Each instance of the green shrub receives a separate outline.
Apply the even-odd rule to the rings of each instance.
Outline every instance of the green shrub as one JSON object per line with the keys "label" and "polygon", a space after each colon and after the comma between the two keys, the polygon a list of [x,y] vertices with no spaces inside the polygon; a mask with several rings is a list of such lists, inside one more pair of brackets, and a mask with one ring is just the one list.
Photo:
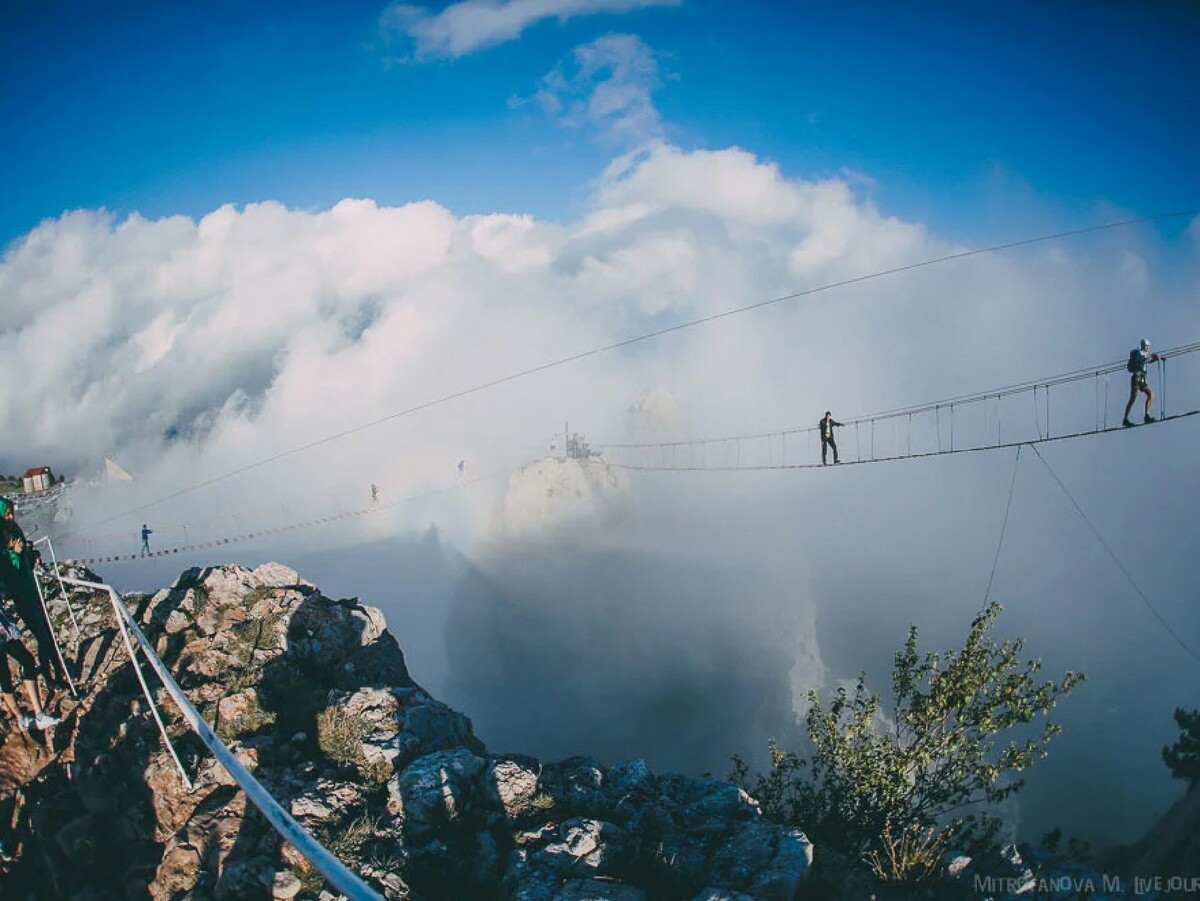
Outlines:
{"label": "green shrub", "polygon": [[1200,710],[1186,711],[1178,707],[1174,713],[1175,720],[1182,731],[1180,737],[1172,746],[1163,748],[1162,753],[1164,761],[1174,777],[1187,780],[1189,790],[1200,782]]}
{"label": "green shrub", "polygon": [[758,799],[767,817],[802,827],[816,841],[848,853],[863,855],[882,879],[911,883],[932,872],[929,865],[952,841],[969,850],[993,842],[1000,823],[986,809],[1018,792],[1024,781],[1012,777],[1046,755],[1048,745],[1062,728],[1048,721],[1033,738],[1001,740],[1004,736],[1045,714],[1085,676],[1069,672],[1059,681],[1037,682],[1040,661],[1020,662],[1024,641],[997,641],[988,635],[1002,608],[995,602],[975,616],[963,650],[920,654],[915,625],[894,660],[891,715],[884,717],[879,696],[869,692],[861,675],[853,692],[840,686],[826,708],[812,691],[806,729],[815,750],[807,761],[770,743],[771,769],[750,781],[746,765],[736,757],[733,779]]}

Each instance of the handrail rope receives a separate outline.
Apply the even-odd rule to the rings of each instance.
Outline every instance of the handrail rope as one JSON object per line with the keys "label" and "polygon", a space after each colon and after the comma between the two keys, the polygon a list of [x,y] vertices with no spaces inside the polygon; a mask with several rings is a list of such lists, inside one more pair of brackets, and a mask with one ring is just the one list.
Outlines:
{"label": "handrail rope", "polygon": [[406,496],[393,501],[371,505],[367,507],[333,513],[323,516],[258,530],[242,534],[161,549],[145,554],[138,553],[106,555],[91,557],[70,557],[67,562],[84,564],[132,562],[159,558],[187,552],[255,540],[302,529],[321,526],[348,519],[380,512],[408,503],[443,494],[455,492],[496,478],[511,472],[511,467],[505,467],[457,484]]}
{"label": "handrail rope", "polygon": [[[942,407],[979,402],[989,398],[999,399],[1032,390],[1036,393],[1038,389],[1068,384],[1102,375],[1125,371],[1126,361],[1120,361],[1068,372],[1047,379],[1043,378],[959,396],[871,413],[846,421],[846,425],[938,411]],[[607,449],[678,446],[692,444],[715,443],[722,441],[761,438],[776,434],[793,434],[818,431],[817,426],[794,426],[757,432],[668,442],[620,443],[589,442],[593,447]],[[1200,351],[1200,341],[1163,352],[1162,357],[1187,355]]]}
{"label": "handrail rope", "polygon": [[1032,448],[1047,470],[1119,569],[1131,586],[1158,621],[1183,649],[1200,664],[1200,654],[1184,641],[1156,608],[1108,543],[1036,446]]}
{"label": "handrail rope", "polygon": [[367,430],[386,423],[552,369],[630,346],[734,316],[824,292],[960,259],[1124,227],[1196,215],[1200,209],[1189,209],[1099,224],[962,251],[852,277],[706,315],[558,358],[446,394],[258,460],[203,480],[147,503],[121,512],[90,525],[98,525],[109,522],[277,461]]}
{"label": "handrail rope", "polygon": [[204,744],[281,836],[315,866],[330,884],[352,901],[382,901],[382,897],[306,831],[243,765],[205,721],[156,653],[145,635],[111,585],[64,577],[64,582],[81,587],[108,593],[135,670],[167,746],[189,791],[192,785],[170,741],[151,694],[138,665],[129,634],[135,638],[145,657],[178,707],[183,717]]}
{"label": "handrail rope", "polygon": [[[166,523],[157,521],[153,532],[158,533],[177,530],[185,532],[185,544],[190,544],[190,540],[186,537],[187,530],[203,524],[247,518],[269,512],[281,511],[292,516],[292,506],[276,497],[276,505],[259,510],[231,512],[182,522]],[[123,538],[128,536],[128,530],[115,530],[107,532],[87,532],[84,541],[96,541],[108,538]],[[528,456],[540,452],[544,453],[544,446],[535,447],[529,446],[519,452],[523,456],[519,458],[513,457],[514,461],[528,459]],[[86,533],[69,529],[59,534],[60,540],[81,537]],[[323,507],[346,493],[333,491],[322,502]],[[385,490],[388,485],[381,485]],[[516,448],[513,453],[518,453]]]}
{"label": "handrail rope", "polygon": [[[848,460],[841,463],[841,467],[926,458],[931,457],[998,450],[1026,445],[1042,444],[1118,432],[1126,432],[1131,430],[1121,425],[1097,430],[1091,429],[1050,437],[1029,438],[997,444],[987,444],[950,450],[940,450],[901,454],[867,460]],[[687,472],[790,470],[828,468],[819,463],[772,465],[755,464],[696,467],[670,467],[627,464],[605,461],[606,465],[613,468],[631,471],[654,472],[670,471]],[[1158,423],[1172,422],[1200,415],[1199,409],[1162,418]]]}

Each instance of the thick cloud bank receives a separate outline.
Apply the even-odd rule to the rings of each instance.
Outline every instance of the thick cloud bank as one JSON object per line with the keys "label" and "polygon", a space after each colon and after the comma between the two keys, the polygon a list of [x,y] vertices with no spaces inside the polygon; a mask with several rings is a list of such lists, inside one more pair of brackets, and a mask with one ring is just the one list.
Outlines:
{"label": "thick cloud bank", "polygon": [[[1143,334],[1162,348],[1195,340],[1199,226],[1172,240],[1141,228],[969,259],[825,292],[555,368],[386,422],[109,522],[114,515],[311,442],[499,377],[673,323],[963,249],[914,222],[883,214],[849,178],[796,179],[741,149],[687,152],[663,143],[616,161],[597,183],[587,214],[563,223],[507,214],[461,217],[431,201],[384,209],[369,200],[347,200],[326,211],[297,211],[269,203],[156,221],[81,210],[47,222],[8,248],[0,265],[0,349],[7,368],[0,390],[5,473],[44,463],[86,481],[111,456],[134,475],[132,483],[74,491],[68,547],[102,553],[136,550],[136,528],[148,520],[165,546],[368,504],[374,483],[381,512],[309,534],[321,552],[438,525],[443,541],[470,554],[497,520],[496,493],[512,466],[543,456],[566,422],[593,442],[735,433],[811,423],[827,408],[839,418],[1022,381],[1118,358]],[[633,476],[630,485],[634,514],[624,550],[550,559],[492,539],[455,588],[458,612],[486,610],[489,596],[612,601],[624,616],[656,598],[654,629],[685,616],[692,596],[700,623],[731,635],[721,667],[755,652],[802,571],[804,602],[813,604],[821,658],[835,679],[866,669],[880,682],[908,622],[917,621],[931,646],[956,643],[982,599],[1012,469],[1012,455],[980,455],[834,472]],[[1026,636],[1049,670],[1085,669],[1094,677],[1064,710],[1068,733],[1022,805],[1038,823],[1138,823],[1174,791],[1158,758],[1174,705],[1196,706],[1200,679],[1121,578],[1035,459],[1022,458],[1012,518],[993,593],[1010,607],[1003,627]],[[1190,603],[1200,571],[1193,549],[1197,435],[1195,420],[1044,449],[1098,525],[1119,547],[1165,615],[1193,645],[1200,644]],[[774,667],[764,703],[776,713],[791,682]],[[762,741],[763,718],[736,719],[748,745]],[[679,576],[682,559],[705,559],[712,578]],[[1181,368],[1171,376],[1180,405],[1198,372]],[[588,580],[578,593],[557,591],[555,575]],[[1109,415],[1120,413],[1124,383],[1112,382]],[[411,494],[445,490],[415,503],[387,506]],[[756,575],[736,591],[730,586],[748,566]],[[548,634],[579,635],[577,621]],[[671,684],[653,667],[647,685]]]}

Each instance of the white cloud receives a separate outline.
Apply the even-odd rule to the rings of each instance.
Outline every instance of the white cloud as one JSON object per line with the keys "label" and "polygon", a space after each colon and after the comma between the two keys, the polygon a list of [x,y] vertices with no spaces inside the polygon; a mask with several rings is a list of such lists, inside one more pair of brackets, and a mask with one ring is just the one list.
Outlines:
{"label": "white cloud", "polygon": [[[953,251],[919,224],[883,215],[843,177],[801,180],[741,149],[687,152],[661,142],[615,162],[596,187],[589,211],[563,225],[500,213],[459,219],[434,202],[386,208],[367,200],[347,200],[324,212],[295,211],[275,203],[220,208],[202,219],[116,220],[104,211],[71,213],[41,226],[12,247],[0,266],[0,353],[19,378],[0,382],[0,409],[9,469],[44,462],[81,474],[113,453],[146,481],[159,468],[161,484],[227,469],[464,387],[655,326]],[[1134,321],[1115,295],[1153,282],[1143,254],[1107,254],[1100,261],[1048,249],[1018,258],[996,257],[849,290],[647,345],[617,367],[600,359],[411,421],[436,424],[433,432],[411,432],[398,424],[288,464],[312,475],[338,460],[374,460],[387,445],[388,469],[405,486],[421,485],[450,456],[496,456],[495,448],[540,446],[563,414],[589,416],[597,432],[620,432],[630,402],[648,388],[671,391],[697,429],[759,428],[792,408],[793,346],[814,328],[828,340],[861,353],[850,373],[821,369],[812,388],[843,412],[922,400],[944,392],[949,359],[911,372],[906,362],[917,344],[946,343],[964,354],[963,390],[1025,378],[1052,358],[1065,368],[1114,354],[1130,334],[1166,332],[1141,308]],[[1026,319],[1039,322],[1036,341],[1026,339]],[[1113,332],[1112,341],[1093,340],[1097,328]]]}
{"label": "white cloud", "polygon": [[561,62],[541,79],[536,98],[546,113],[570,127],[589,127],[624,144],[640,145],[662,136],[662,120],[651,96],[661,83],[658,63],[651,48],[635,35],[609,34],[573,50],[569,59]]}
{"label": "white cloud", "polygon": [[555,18],[562,22],[574,17],[605,13],[623,13],[650,7],[678,6],[683,0],[464,0],[452,4],[435,14],[422,7],[406,3],[393,3],[381,14],[380,27],[385,37],[399,36],[412,44],[414,59],[457,58],[482,48],[516,39],[527,27],[546,19]]}
{"label": "white cloud", "polygon": [[[803,180],[741,149],[689,152],[661,143],[623,157],[604,174],[584,215],[561,224],[502,213],[460,218],[429,201],[392,208],[357,199],[314,213],[268,203],[155,221],[82,210],[42,224],[0,259],[1,471],[47,463],[69,476],[89,474],[111,455],[134,474],[135,482],[78,502],[77,520],[86,523],[292,448],[520,370],[673,323],[962,249],[915,222],[880,213],[849,176]],[[475,475],[541,454],[565,420],[595,442],[650,432],[661,438],[746,432],[812,422],[826,408],[840,418],[1026,380],[1119,357],[1143,333],[1163,347],[1196,339],[1194,282],[1169,267],[1196,272],[1196,249],[1184,238],[1181,253],[1159,253],[1143,233],[1109,232],[1096,239],[969,259],[824,293],[588,358],[381,425],[188,494],[102,529],[118,536],[97,552],[124,551],[144,519],[166,536],[172,523],[191,524],[191,541],[207,539],[199,524],[234,511],[246,530],[366,504],[371,482],[389,499],[455,484],[457,460]],[[821,616],[852,611],[856,654],[887,626],[973,612],[980,575],[990,567],[1011,464],[1008,457],[981,455],[835,472],[634,479],[640,540],[676,541],[678,553],[732,559],[744,550],[755,573],[804,556],[816,572],[814,585],[838,602]],[[1070,506],[1045,497],[1057,489],[1025,458],[997,584],[1048,667],[1082,666],[1092,673],[1129,656],[1092,644],[1119,627],[1145,641],[1161,640],[1115,593],[1110,571],[1078,562],[1092,552]],[[1187,547],[1190,497],[1196,496],[1195,433],[1185,424],[1046,450],[1053,462],[1070,461],[1070,482],[1099,526],[1116,535],[1133,507],[1156,509],[1156,530],[1131,535],[1130,557],[1162,562],[1161,544]],[[393,529],[452,524],[458,539],[488,520],[487,496],[464,493],[394,512]],[[1155,595],[1183,605],[1196,578],[1185,551],[1175,551]],[[1113,417],[1124,401],[1119,377],[1106,395],[1088,385],[1081,407],[1089,417],[1106,396]],[[1182,409],[1197,371],[1173,360],[1171,402]],[[1141,661],[1163,685],[1182,676],[1173,657]],[[1145,704],[1131,735],[1152,735],[1158,712]],[[364,534],[350,524],[320,534],[331,545]],[[1068,399],[1054,395],[1055,422],[1071,415]],[[1130,303],[1130,283],[1156,287]]]}

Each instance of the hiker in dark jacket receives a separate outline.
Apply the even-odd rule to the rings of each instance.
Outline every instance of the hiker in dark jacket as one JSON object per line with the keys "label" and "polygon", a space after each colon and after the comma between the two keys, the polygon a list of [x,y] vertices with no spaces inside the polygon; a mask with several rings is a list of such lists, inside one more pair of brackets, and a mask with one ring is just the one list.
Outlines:
{"label": "hiker in dark jacket", "polygon": [[1139,392],[1145,393],[1146,397],[1143,423],[1150,423],[1156,421],[1150,414],[1153,401],[1153,391],[1147,383],[1146,365],[1164,359],[1159,353],[1150,353],[1150,340],[1142,339],[1137,347],[1130,352],[1127,368],[1131,374],[1130,395],[1125,411],[1122,426],[1129,427],[1134,425],[1129,416]]}
{"label": "hiker in dark jacket", "polygon": [[827,450],[832,447],[835,465],[840,462],[836,443],[833,431],[833,427],[842,427],[841,423],[833,420],[830,411],[826,411],[824,417],[820,420],[818,425],[820,432],[822,444],[822,464],[827,465]]}
{"label": "hiker in dark jacket", "polygon": [[[60,721],[44,711],[38,693],[35,679],[36,669],[34,659],[23,643],[20,629],[5,607],[4,600],[0,598],[0,702],[10,712],[22,731],[28,731],[33,728],[47,729]],[[14,695],[15,686],[10,669],[8,658],[16,662],[33,715],[22,713]]]}
{"label": "hiker in dark jacket", "polygon": [[34,575],[35,559],[34,552],[14,518],[14,506],[7,498],[0,499],[0,580],[18,615],[37,641],[39,668],[48,687],[65,688],[68,684],[65,671],[55,649],[50,627],[38,591]]}

